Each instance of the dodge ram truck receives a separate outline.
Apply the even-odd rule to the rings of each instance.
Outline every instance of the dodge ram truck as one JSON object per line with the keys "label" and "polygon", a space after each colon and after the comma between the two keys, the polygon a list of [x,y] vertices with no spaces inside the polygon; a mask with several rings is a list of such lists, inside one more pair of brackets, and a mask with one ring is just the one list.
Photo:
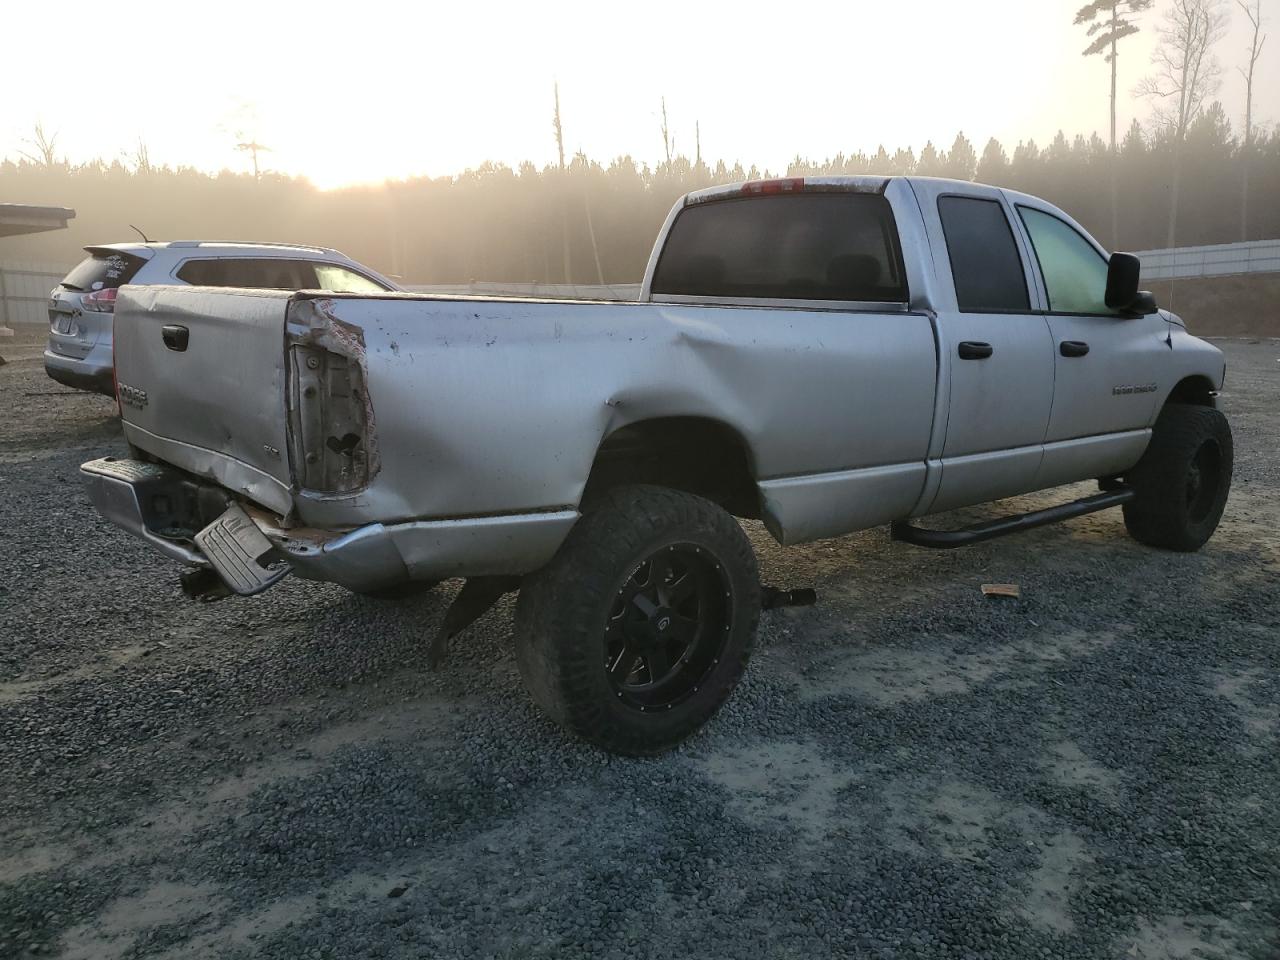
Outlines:
{"label": "dodge ram truck", "polygon": [[[622,755],[665,751],[709,721],[747,667],[761,609],[803,599],[760,584],[751,544],[736,518],[757,518],[781,544],[796,544],[889,523],[894,539],[925,547],[956,547],[1118,505],[1130,535],[1153,547],[1189,551],[1204,545],[1221,518],[1232,474],[1232,435],[1216,401],[1226,371],[1222,354],[1139,290],[1139,263],[1132,255],[1106,252],[1072,217],[1038,198],[979,184],[911,177],[762,180],[702,190],[678,200],[659,234],[637,303],[123,286],[115,310],[115,383],[130,457],[89,461],[81,470],[101,514],[187,567],[183,587],[195,598],[258,594],[289,573],[381,597],[426,588],[446,578],[465,578],[431,647],[435,663],[445,642],[505,593],[516,589],[515,657],[532,698],[566,730]],[[951,530],[922,527],[919,517],[1084,480],[1097,480],[1098,492],[1054,506]]]}

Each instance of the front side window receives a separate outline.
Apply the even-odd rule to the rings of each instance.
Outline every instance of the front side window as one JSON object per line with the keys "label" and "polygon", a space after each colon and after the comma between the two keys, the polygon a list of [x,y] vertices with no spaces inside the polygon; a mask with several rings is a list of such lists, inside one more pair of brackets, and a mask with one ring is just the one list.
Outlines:
{"label": "front side window", "polygon": [[888,201],[879,194],[825,193],[819,192],[708,201],[681,210],[668,233],[651,285],[652,294],[698,297],[869,302],[906,302],[907,293],[896,229]]}
{"label": "front side window", "polygon": [[965,312],[1028,312],[1030,305],[1024,270],[1011,227],[999,201],[973,197],[945,196],[939,199],[938,206],[949,256],[959,311]]}
{"label": "front side window", "polygon": [[1118,312],[1107,307],[1105,302],[1108,268],[1107,260],[1076,230],[1058,217],[1029,207],[1019,207],[1019,212],[1030,236],[1047,290],[1050,312],[1061,313],[1114,315]]}
{"label": "front side window", "polygon": [[316,262],[314,266],[317,279],[317,289],[341,293],[381,293],[386,291],[383,286],[368,278],[351,270],[332,264]]}

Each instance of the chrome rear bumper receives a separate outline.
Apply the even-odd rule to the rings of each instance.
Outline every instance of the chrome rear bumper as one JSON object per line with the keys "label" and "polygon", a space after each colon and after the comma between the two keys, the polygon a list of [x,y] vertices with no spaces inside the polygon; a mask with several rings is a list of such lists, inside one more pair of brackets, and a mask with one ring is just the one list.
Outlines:
{"label": "chrome rear bumper", "polygon": [[127,532],[145,541],[161,553],[192,566],[209,566],[208,562],[198,553],[193,544],[180,538],[162,536],[148,524],[144,505],[151,496],[166,496],[172,484],[173,472],[161,466],[140,461],[108,457],[82,464],[81,469],[91,499],[100,514]]}
{"label": "chrome rear bumper", "polygon": [[[518,575],[534,571],[550,560],[579,516],[573,509],[496,516],[370,524],[348,531],[282,527],[275,516],[250,505],[241,504],[246,514],[299,577],[336,583],[354,591],[366,591],[407,581],[488,575]],[[193,566],[211,566],[195,544],[195,535],[233,501],[229,492],[212,485],[205,485],[176,469],[140,461],[105,458],[82,464],[81,471],[94,504],[103,516],[168,556]],[[179,512],[186,516],[186,530],[165,526],[166,519]],[[206,496],[204,510],[181,507],[195,496]]]}

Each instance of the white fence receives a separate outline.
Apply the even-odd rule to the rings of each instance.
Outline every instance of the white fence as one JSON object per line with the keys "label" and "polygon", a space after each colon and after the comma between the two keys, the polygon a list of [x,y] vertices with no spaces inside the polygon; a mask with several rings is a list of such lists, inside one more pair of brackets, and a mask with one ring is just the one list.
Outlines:
{"label": "white fence", "polygon": [[1195,278],[1273,272],[1280,272],[1280,239],[1135,252],[1142,262],[1142,280]]}
{"label": "white fence", "polygon": [[7,261],[0,263],[0,329],[16,323],[48,323],[48,307],[49,293],[69,271],[69,267],[46,263]]}

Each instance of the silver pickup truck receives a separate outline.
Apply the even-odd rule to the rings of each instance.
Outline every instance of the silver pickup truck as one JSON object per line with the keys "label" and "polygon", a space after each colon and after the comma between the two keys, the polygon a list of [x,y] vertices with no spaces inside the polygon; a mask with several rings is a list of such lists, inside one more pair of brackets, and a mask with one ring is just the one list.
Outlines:
{"label": "silver pickup truck", "polygon": [[[382,596],[465,576],[431,653],[507,591],[518,589],[515,651],[532,697],[566,729],[618,753],[656,754],[691,734],[725,702],[747,665],[761,608],[807,599],[759,585],[753,549],[735,517],[760,519],[777,541],[790,545],[889,523],[896,539],[927,547],[953,547],[1119,505],[1130,534],[1150,546],[1194,551],[1212,535],[1223,511],[1232,472],[1232,434],[1215,401],[1226,371],[1222,354],[1139,291],[1137,259],[1104,251],[1070,216],[1037,198],[972,183],[906,178],[809,178],[749,182],[690,193],[671,210],[648,265],[639,303],[611,303],[123,286],[115,312],[116,386],[131,458],[94,460],[81,468],[101,514],[190,568],[182,579],[193,597],[259,593],[288,573]],[[1100,492],[1050,508],[947,531],[920,527],[917,517],[1087,479],[1099,481]]]}

